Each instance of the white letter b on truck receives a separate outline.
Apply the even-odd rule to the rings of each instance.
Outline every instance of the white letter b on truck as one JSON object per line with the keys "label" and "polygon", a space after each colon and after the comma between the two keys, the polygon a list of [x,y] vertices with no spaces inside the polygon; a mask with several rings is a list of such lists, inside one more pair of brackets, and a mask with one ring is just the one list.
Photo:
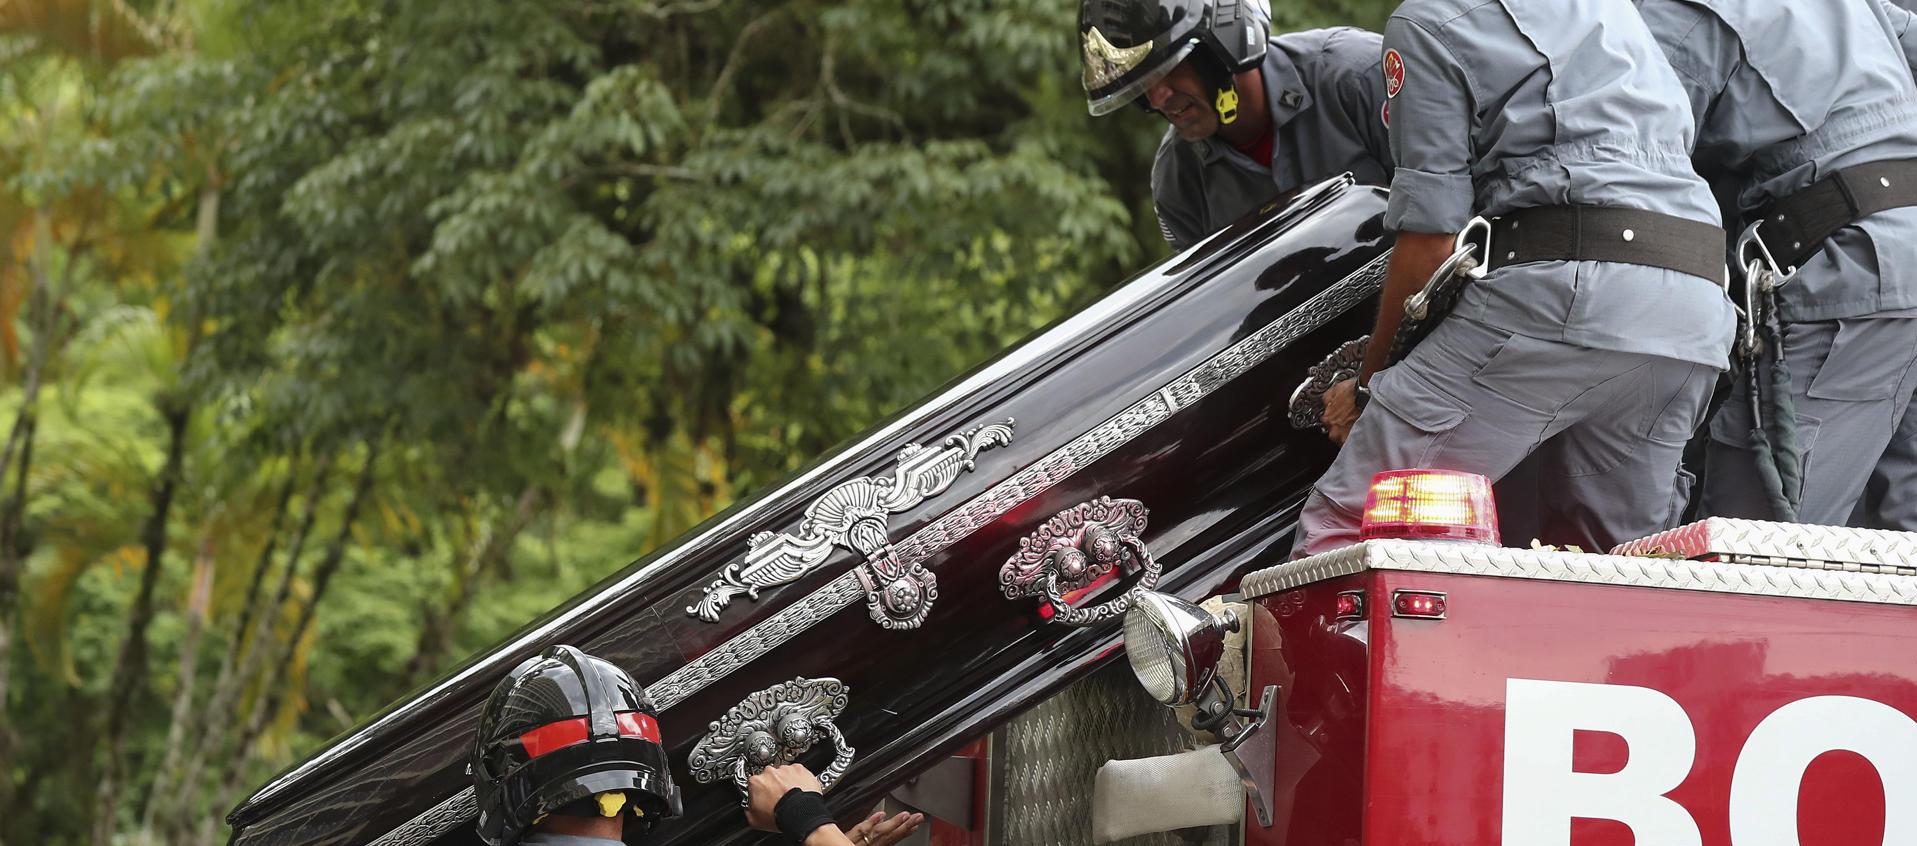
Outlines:
{"label": "white letter b on truck", "polygon": [[[1513,846],[1569,846],[1573,817],[1612,819],[1631,827],[1637,843],[1664,846],[1701,846],[1700,832],[1688,811],[1665,795],[1684,781],[1693,764],[1696,741],[1692,723],[1680,705],[1665,693],[1642,687],[1516,679],[1507,679],[1502,841]],[[1629,747],[1626,762],[1619,772],[1604,774],[1580,773],[1573,770],[1574,736],[1577,731],[1603,732],[1621,736]]]}

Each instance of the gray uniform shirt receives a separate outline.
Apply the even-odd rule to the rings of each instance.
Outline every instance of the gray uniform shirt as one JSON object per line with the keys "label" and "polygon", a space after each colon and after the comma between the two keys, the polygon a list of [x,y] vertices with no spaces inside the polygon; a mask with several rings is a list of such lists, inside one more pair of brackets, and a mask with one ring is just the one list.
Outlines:
{"label": "gray uniform shirt", "polygon": [[1387,184],[1392,167],[1384,120],[1385,94],[1375,69],[1381,50],[1379,35],[1351,27],[1285,33],[1272,38],[1261,70],[1274,131],[1272,165],[1267,169],[1219,137],[1186,143],[1168,129],[1158,149],[1152,172],[1152,188],[1161,231],[1174,248],[1181,249],[1232,223],[1281,193],[1349,171],[1365,184]]}
{"label": "gray uniform shirt", "polygon": [[[1746,220],[1836,170],[1881,160],[1917,158],[1917,88],[1893,26],[1878,3],[1849,0],[1638,0],[1641,13],[1685,86],[1699,130],[1695,158],[1699,171],[1736,191],[1733,205]],[[1868,217],[1834,235],[1823,259],[1813,260],[1795,280],[1779,290],[1779,309],[1786,320],[1805,321],[1854,317],[1917,306],[1917,290],[1908,273],[1879,273],[1879,269],[1917,267],[1917,209],[1897,209]]]}
{"label": "gray uniform shirt", "polygon": [[[1392,112],[1389,134],[1397,165],[1385,224],[1398,231],[1456,233],[1475,215],[1496,216],[1527,208],[1571,204],[1635,208],[1716,224],[1720,218],[1708,185],[1691,170],[1690,155],[1694,129],[1682,88],[1630,0],[1406,0],[1386,25],[1384,68]],[[1656,355],[1722,368],[1727,361],[1735,317],[1721,286],[1697,277],[1643,265],[1591,262],[1540,262],[1504,267],[1467,287],[1455,313],[1517,334],[1598,349]]]}

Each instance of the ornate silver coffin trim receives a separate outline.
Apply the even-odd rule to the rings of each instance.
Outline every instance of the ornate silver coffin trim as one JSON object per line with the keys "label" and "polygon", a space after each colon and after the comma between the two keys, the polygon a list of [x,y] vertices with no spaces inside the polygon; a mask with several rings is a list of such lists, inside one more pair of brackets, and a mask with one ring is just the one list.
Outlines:
{"label": "ornate silver coffin trim", "polygon": [[[885,552],[889,543],[887,522],[890,515],[916,506],[925,499],[945,491],[961,473],[974,471],[979,452],[1011,443],[1014,421],[1009,419],[1003,423],[980,426],[947,438],[936,451],[912,442],[899,453],[892,477],[858,477],[832,488],[808,506],[796,534],[763,532],[753,535],[744,559],[728,566],[721,577],[704,588],[704,597],[686,613],[713,623],[736,596],[743,594],[756,601],[762,589],[794,582],[819,568],[835,546],[856,551],[869,561]],[[917,593],[918,604],[928,606],[934,596]]]}
{"label": "ornate silver coffin trim", "polygon": [[831,740],[835,749],[834,761],[818,775],[821,786],[829,791],[851,764],[856,753],[833,722],[849,704],[849,688],[835,678],[810,679],[799,678],[753,694],[708,725],[710,730],[689,755],[688,765],[696,781],[709,784],[730,777],[745,802],[748,778],[770,766],[792,763],[821,740]]}
{"label": "ornate silver coffin trim", "polygon": [[473,819],[477,813],[476,794],[471,786],[465,788],[369,843],[369,846],[425,846],[451,830]]}
{"label": "ornate silver coffin trim", "polygon": [[1374,569],[1489,576],[1597,584],[1908,605],[1917,605],[1917,576],[1807,569],[1785,566],[1663,559],[1392,540],[1376,540],[1255,572],[1244,579],[1241,587],[1247,597],[1267,596],[1332,578]]}
{"label": "ornate silver coffin trim", "polygon": [[[1168,418],[1177,411],[1200,400],[1294,342],[1380,291],[1390,255],[1388,250],[1348,276],[1099,425],[893,547],[898,560],[918,564]],[[859,572],[846,573],[647,687],[659,710],[666,710],[865,596]],[[429,842],[471,819],[476,810],[470,787],[377,840],[375,846],[405,846]],[[459,812],[441,814],[442,808]]]}
{"label": "ornate silver coffin trim", "polygon": [[1039,596],[1052,606],[1055,613],[1051,622],[1072,626],[1085,626],[1123,614],[1130,606],[1130,593],[1087,608],[1073,608],[1063,594],[1086,587],[1117,567],[1128,573],[1143,572],[1136,587],[1147,589],[1155,586],[1161,569],[1141,540],[1149,512],[1140,501],[1102,497],[1059,512],[1020,541],[1020,550],[1008,559],[999,572],[999,587],[1008,600]]}
{"label": "ornate silver coffin trim", "polygon": [[[1046,490],[1212,393],[1286,347],[1364,301],[1381,288],[1390,253],[1386,252],[1278,319],[1198,365],[1102,423],[893,546],[895,558],[906,565],[919,564]],[[865,596],[860,574],[849,571],[646,688],[663,711]]]}

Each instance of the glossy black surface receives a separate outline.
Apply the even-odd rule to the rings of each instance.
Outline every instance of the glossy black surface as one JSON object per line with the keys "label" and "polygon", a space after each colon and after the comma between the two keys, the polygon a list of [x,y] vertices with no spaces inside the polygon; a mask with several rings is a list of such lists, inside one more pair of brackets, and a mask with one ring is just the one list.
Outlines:
{"label": "glossy black surface", "polygon": [[[830,488],[860,475],[887,475],[906,442],[932,444],[970,427],[1017,418],[1012,444],[979,454],[977,469],[889,522],[894,543],[969,502],[1368,264],[1388,246],[1382,191],[1335,183],[1254,217],[1141,275],[1083,314],[1054,326],[783,484],[695,529],[674,546],[634,565],[280,776],[233,811],[234,844],[361,844],[389,832],[466,786],[465,763],[479,704],[506,668],[553,643],[569,642],[620,664],[649,685],[849,570],[857,558],[840,548],[811,576],[734,602],[710,625],[683,612],[725,565],[742,557],[756,531],[793,531],[805,506]],[[1083,467],[1063,468],[1055,485],[924,561],[938,577],[939,598],[922,629],[887,632],[869,619],[863,602],[846,608],[663,712],[661,726],[684,796],[686,816],[655,832],[661,844],[719,844],[749,841],[731,784],[699,785],[685,769],[687,755],[712,721],[752,692],[798,677],[837,677],[850,687],[850,705],[838,723],[859,755],[831,803],[841,810],[870,801],[930,763],[1118,654],[1119,625],[1072,629],[1044,624],[1036,600],[1009,601],[998,591],[998,570],[1025,535],[1056,512],[1101,495],[1139,499],[1152,511],[1144,539],[1166,571],[1159,587],[1196,599],[1229,587],[1256,560],[1282,554],[1302,495],[1335,454],[1320,434],[1289,429],[1283,405],[1301,373],[1341,342],[1369,330],[1370,301],[1337,315],[1299,341]],[[467,823],[441,842],[476,842]],[[1113,583],[1083,602],[1107,599],[1123,586]],[[820,747],[808,761],[822,767],[831,753]]]}

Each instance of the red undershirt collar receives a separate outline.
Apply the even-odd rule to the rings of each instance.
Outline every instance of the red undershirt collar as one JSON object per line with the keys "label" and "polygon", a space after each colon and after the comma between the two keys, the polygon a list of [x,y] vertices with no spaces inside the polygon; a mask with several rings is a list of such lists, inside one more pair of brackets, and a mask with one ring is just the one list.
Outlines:
{"label": "red undershirt collar", "polygon": [[1268,121],[1265,130],[1255,141],[1247,145],[1233,145],[1237,149],[1259,164],[1267,168],[1271,167],[1274,150],[1275,129]]}

